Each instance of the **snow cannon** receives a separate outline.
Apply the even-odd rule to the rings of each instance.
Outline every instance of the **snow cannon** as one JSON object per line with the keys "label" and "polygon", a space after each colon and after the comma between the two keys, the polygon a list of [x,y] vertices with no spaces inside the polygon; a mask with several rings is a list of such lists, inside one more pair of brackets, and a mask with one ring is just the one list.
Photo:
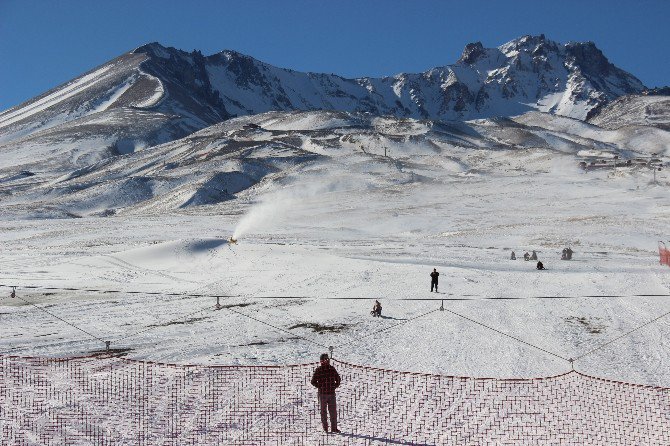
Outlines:
{"label": "snow cannon", "polygon": [[235,239],[235,238],[231,236],[228,241],[229,241],[229,244],[237,244],[237,239]]}

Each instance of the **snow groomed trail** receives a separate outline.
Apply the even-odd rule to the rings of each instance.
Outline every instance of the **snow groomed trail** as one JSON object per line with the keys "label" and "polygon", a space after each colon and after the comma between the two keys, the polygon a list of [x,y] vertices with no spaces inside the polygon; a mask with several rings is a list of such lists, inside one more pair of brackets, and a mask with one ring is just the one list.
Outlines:
{"label": "snow groomed trail", "polygon": [[472,378],[412,373],[366,367],[339,361],[334,363],[343,379],[337,393],[341,434],[326,434],[321,430],[315,389],[308,383],[316,364],[281,366],[222,366],[178,365],[124,359],[111,355],[59,358],[0,356],[0,429],[2,445],[196,445],[372,445],[383,444],[410,445],[651,445],[670,444],[670,388],[645,386],[597,378],[574,371],[551,377],[527,379]]}

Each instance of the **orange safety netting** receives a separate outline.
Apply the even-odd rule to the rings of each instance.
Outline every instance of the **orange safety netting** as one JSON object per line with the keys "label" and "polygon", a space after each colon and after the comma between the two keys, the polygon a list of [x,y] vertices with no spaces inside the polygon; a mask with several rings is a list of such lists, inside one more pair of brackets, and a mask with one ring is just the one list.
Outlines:
{"label": "orange safety netting", "polygon": [[337,393],[341,435],[325,435],[321,428],[315,389],[309,383],[315,364],[284,366],[212,366],[174,365],[122,359],[110,356],[59,359],[0,356],[0,445],[226,445],[313,445],[317,444],[360,445],[381,444],[416,445],[615,445],[670,444],[670,389],[624,383],[592,377],[576,372],[538,379],[497,379],[442,376],[377,369],[335,361],[343,382]]}
{"label": "orange safety netting", "polygon": [[670,266],[670,252],[666,246],[664,242],[660,241],[658,243],[659,250],[660,264]]}

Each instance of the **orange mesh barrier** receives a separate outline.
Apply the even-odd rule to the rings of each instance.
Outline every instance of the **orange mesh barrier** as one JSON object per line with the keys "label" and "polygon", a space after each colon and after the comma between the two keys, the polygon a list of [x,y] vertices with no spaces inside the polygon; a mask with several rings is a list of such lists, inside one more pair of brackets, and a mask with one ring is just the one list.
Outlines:
{"label": "orange mesh barrier", "polygon": [[659,250],[660,264],[670,266],[670,252],[667,248],[666,246],[663,242],[659,241],[658,246],[659,246]]}
{"label": "orange mesh barrier", "polygon": [[59,359],[0,356],[0,444],[5,445],[225,445],[370,445],[375,444],[434,445],[670,445],[670,389],[615,382],[573,372],[553,377],[533,379],[494,379],[440,376],[369,368],[341,362],[334,363],[343,379],[337,395],[341,435],[325,435],[321,429],[315,390],[308,384],[316,364],[271,367],[257,366],[182,366],[121,359],[116,357],[90,357]]}

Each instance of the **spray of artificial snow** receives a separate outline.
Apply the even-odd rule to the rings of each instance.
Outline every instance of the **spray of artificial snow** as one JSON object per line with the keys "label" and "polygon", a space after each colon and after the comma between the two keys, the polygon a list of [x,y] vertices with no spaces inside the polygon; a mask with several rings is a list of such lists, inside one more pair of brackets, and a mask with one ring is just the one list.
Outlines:
{"label": "spray of artificial snow", "polygon": [[314,204],[313,199],[331,193],[343,193],[350,189],[360,190],[369,186],[361,183],[360,179],[352,177],[343,177],[339,175],[335,178],[330,174],[328,168],[302,178],[300,182],[286,188],[267,194],[249,210],[238,223],[231,238],[233,243],[244,237],[251,232],[258,231],[267,231],[281,226],[296,211]]}
{"label": "spray of artificial snow", "polygon": [[280,218],[293,204],[295,200],[290,194],[284,193],[274,193],[264,197],[261,201],[254,205],[251,209],[240,221],[236,227],[232,237],[232,241],[237,241],[253,230],[266,229],[276,223],[276,219]]}

